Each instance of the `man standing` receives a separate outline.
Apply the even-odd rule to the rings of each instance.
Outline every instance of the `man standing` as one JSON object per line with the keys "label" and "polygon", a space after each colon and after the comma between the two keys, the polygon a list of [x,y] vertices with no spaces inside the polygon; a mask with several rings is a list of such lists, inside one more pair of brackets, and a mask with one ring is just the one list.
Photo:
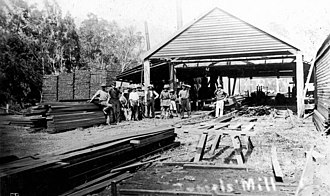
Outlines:
{"label": "man standing", "polygon": [[184,112],[186,109],[188,116],[189,119],[190,115],[190,100],[189,91],[190,85],[184,84],[183,83],[183,88],[184,89],[180,90],[179,95],[179,100],[181,103],[181,118],[184,118]]}
{"label": "man standing", "polygon": [[119,89],[116,88],[116,82],[114,82],[111,86],[110,91],[109,89],[110,99],[110,104],[112,104],[113,114],[113,123],[115,124],[120,122],[120,103],[119,99],[120,97],[120,93]]}
{"label": "man standing", "polygon": [[216,97],[216,102],[215,117],[219,117],[223,116],[224,112],[224,103],[226,100],[228,95],[223,90],[221,85],[219,86],[218,87],[214,93]]}
{"label": "man standing", "polygon": [[173,116],[174,112],[175,113],[177,118],[178,114],[177,116],[177,109],[176,104],[177,96],[173,89],[172,89],[168,92],[170,92],[170,98],[171,102],[170,103],[170,114],[172,118]]}
{"label": "man standing", "polygon": [[148,119],[151,111],[151,117],[154,118],[155,116],[154,102],[159,96],[159,94],[154,90],[153,89],[153,85],[150,84],[148,87],[147,94],[147,117]]}
{"label": "man standing", "polygon": [[132,112],[132,117],[130,118],[133,118],[136,122],[138,115],[138,108],[139,96],[137,92],[136,91],[136,87],[135,85],[132,89],[132,91],[129,95],[129,100]]}
{"label": "man standing", "polygon": [[142,85],[139,84],[137,87],[137,92],[139,96],[138,109],[138,119],[141,120],[142,120],[143,116],[144,118],[145,112],[145,107],[144,100],[145,94],[143,90],[142,89]]}
{"label": "man standing", "polygon": [[129,105],[127,100],[128,96],[127,98],[128,94],[128,90],[126,88],[122,94],[119,99],[121,106],[122,112],[123,110],[124,118],[125,120],[129,120],[128,109],[128,105]]}
{"label": "man standing", "polygon": [[167,84],[165,84],[163,88],[163,90],[160,95],[160,104],[162,112],[161,114],[161,118],[168,118],[169,116],[170,99],[170,95],[168,89],[169,91],[170,86]]}
{"label": "man standing", "polygon": [[98,102],[97,104],[101,105],[103,107],[103,111],[107,118],[107,121],[106,119],[107,124],[110,124],[109,111],[112,106],[113,105],[109,104],[110,96],[108,92],[106,90],[106,84],[104,83],[101,84],[101,89],[97,91],[91,99],[92,100],[89,100],[90,103],[93,102],[96,97],[98,97]]}

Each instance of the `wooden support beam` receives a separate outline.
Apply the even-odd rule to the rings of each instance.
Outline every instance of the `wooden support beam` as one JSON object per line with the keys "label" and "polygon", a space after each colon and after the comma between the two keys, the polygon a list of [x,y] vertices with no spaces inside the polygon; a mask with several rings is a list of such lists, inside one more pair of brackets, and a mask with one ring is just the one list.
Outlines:
{"label": "wooden support beam", "polygon": [[304,170],[303,170],[295,196],[308,196],[313,195],[313,178],[314,174],[313,157],[313,150],[314,146],[312,146],[309,152],[308,152],[305,164]]}
{"label": "wooden support beam", "polygon": [[234,80],[232,92],[231,94],[234,95],[235,93],[236,82],[237,78],[235,76]]}
{"label": "wooden support beam", "polygon": [[212,143],[212,146],[210,152],[212,154],[214,154],[216,149],[217,149],[221,140],[222,134],[217,134],[214,139]]}
{"label": "wooden support beam", "polygon": [[228,92],[227,90],[228,95],[231,95],[231,78],[228,77]]}
{"label": "wooden support beam", "polygon": [[169,71],[170,71],[169,75],[170,81],[169,80],[170,88],[176,90],[176,73],[174,65],[174,63],[169,63]]}
{"label": "wooden support beam", "polygon": [[203,156],[206,143],[208,134],[207,133],[203,133],[196,148],[196,154],[194,158],[194,162],[198,162],[198,161],[202,160]]}
{"label": "wooden support beam", "polygon": [[303,59],[302,55],[300,51],[297,51],[296,58],[296,81],[297,105],[297,114],[299,118],[303,117],[304,111],[304,95],[303,97],[304,89],[304,78],[303,63]]}
{"label": "wooden support beam", "polygon": [[278,160],[276,149],[276,147],[274,146],[272,146],[271,151],[271,156],[272,168],[274,173],[275,179],[278,182],[283,182],[283,178],[284,176]]}
{"label": "wooden support beam", "polygon": [[[148,86],[149,86],[151,81],[150,80],[150,61],[146,59],[145,59],[143,64],[143,68],[144,84],[145,100],[143,101],[147,102],[147,96]],[[147,104],[145,107],[145,114],[147,117]]]}
{"label": "wooden support beam", "polygon": [[221,123],[219,124],[215,126],[214,125],[214,130],[218,130],[223,128],[226,127],[227,127],[231,124],[229,123]]}
{"label": "wooden support beam", "polygon": [[185,169],[230,169],[247,170],[248,168],[246,166],[242,165],[224,164],[210,165],[204,164],[184,164],[183,167]]}
{"label": "wooden support beam", "polygon": [[184,133],[199,135],[203,134],[204,133],[209,135],[215,135],[219,134],[233,136],[256,136],[257,132],[255,131],[242,131],[224,130],[216,130],[210,129],[212,130],[185,130]]}
{"label": "wooden support beam", "polygon": [[315,60],[314,58],[312,62],[313,63],[311,63],[307,78],[305,84],[303,93],[303,97],[306,97],[308,83],[310,83],[310,79],[314,68]]}
{"label": "wooden support beam", "polygon": [[231,136],[231,139],[234,147],[236,160],[237,160],[238,165],[243,165],[245,161],[244,158],[242,151],[242,147],[241,142],[239,136]]}
{"label": "wooden support beam", "polygon": [[279,93],[280,92],[279,81],[279,77],[277,77],[276,80],[276,93]]}

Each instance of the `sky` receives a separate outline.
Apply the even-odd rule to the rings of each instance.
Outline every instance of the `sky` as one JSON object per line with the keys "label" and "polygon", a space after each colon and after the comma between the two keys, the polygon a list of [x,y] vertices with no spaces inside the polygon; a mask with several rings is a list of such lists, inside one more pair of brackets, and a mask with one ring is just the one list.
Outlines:
{"label": "sky", "polygon": [[[190,22],[215,7],[218,7],[265,31],[278,37],[301,49],[307,61],[314,57],[317,50],[330,32],[330,0],[181,0],[182,7],[183,25]],[[94,13],[99,17],[110,21],[114,20],[122,27],[129,26],[133,26],[144,35],[145,31],[144,23],[147,22],[149,31],[151,48],[168,38],[177,30],[177,18],[176,14],[177,0],[57,0],[64,14],[68,12],[74,17],[79,27],[80,22],[87,18],[87,13]],[[42,0],[26,0],[32,3],[42,4]]]}

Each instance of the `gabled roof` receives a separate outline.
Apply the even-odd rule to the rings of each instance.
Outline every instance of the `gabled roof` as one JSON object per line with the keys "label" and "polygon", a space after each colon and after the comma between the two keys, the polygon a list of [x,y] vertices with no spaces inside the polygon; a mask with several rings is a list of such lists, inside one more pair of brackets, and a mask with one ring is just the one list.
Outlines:
{"label": "gabled roof", "polygon": [[179,59],[210,58],[225,58],[234,57],[257,56],[270,55],[274,54],[279,55],[289,55],[299,49],[252,25],[234,16],[219,8],[215,8],[200,17],[196,20],[185,26],[178,31],[172,36],[156,47],[148,51],[143,59],[181,58]]}

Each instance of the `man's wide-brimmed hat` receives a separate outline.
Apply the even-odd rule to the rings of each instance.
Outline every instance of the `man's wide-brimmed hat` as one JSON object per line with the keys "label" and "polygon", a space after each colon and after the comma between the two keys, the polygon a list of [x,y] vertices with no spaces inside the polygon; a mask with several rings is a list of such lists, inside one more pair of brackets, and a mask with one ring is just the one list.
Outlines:
{"label": "man's wide-brimmed hat", "polygon": [[171,87],[167,84],[165,84],[163,88],[165,89],[169,89]]}
{"label": "man's wide-brimmed hat", "polygon": [[184,86],[188,88],[191,88],[191,86],[187,84],[183,84],[182,86]]}
{"label": "man's wide-brimmed hat", "polygon": [[107,83],[103,83],[99,86],[104,87],[108,86],[105,84]]}
{"label": "man's wide-brimmed hat", "polygon": [[153,88],[154,87],[151,83],[150,85],[149,83],[148,88]]}
{"label": "man's wide-brimmed hat", "polygon": [[169,92],[174,92],[174,90],[172,89],[170,89]]}

